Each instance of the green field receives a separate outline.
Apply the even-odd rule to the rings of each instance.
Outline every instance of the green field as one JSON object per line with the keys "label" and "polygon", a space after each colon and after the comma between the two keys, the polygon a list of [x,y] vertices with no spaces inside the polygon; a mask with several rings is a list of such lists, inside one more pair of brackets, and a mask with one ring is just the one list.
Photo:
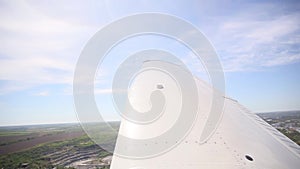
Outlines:
{"label": "green field", "polygon": [[[109,168],[110,161],[100,161],[103,159],[111,156],[112,154],[102,149],[96,144],[86,135],[78,124],[68,124],[66,125],[55,125],[33,126],[11,127],[0,127],[0,168],[8,169],[21,168],[75,168],[74,163],[83,160],[88,160],[94,166],[98,164],[97,168]],[[104,142],[111,142],[113,145],[115,140],[112,140],[112,134],[103,130],[100,135]],[[118,129],[119,122],[113,125]],[[101,124],[97,126],[101,129]]]}

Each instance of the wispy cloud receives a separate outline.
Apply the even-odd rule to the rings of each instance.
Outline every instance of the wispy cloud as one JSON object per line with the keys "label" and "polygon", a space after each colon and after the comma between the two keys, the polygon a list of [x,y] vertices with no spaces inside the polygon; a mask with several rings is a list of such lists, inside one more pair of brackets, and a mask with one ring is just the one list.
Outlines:
{"label": "wispy cloud", "polygon": [[[94,17],[88,18],[91,13],[87,7],[94,4],[78,4],[75,1],[71,8],[63,9],[57,4],[47,5],[42,2],[38,3],[31,3],[27,1],[3,1],[0,7],[0,65],[1,69],[0,74],[0,80],[12,85],[11,87],[5,87],[0,90],[6,92],[16,91],[42,84],[61,84],[72,85],[73,73],[77,58],[79,55],[83,46],[104,21],[102,20],[95,22]],[[86,15],[79,14],[80,9],[87,11]],[[61,12],[61,16],[56,14]]]}
{"label": "wispy cloud", "polygon": [[[264,69],[266,67],[284,65],[299,62],[300,60],[300,13],[297,11],[278,13],[275,9],[280,7],[273,4],[264,4],[265,10],[260,10],[260,12],[255,13],[256,9],[249,9],[246,11],[239,13],[235,16],[231,16],[219,22],[219,26],[214,40],[216,43],[216,47],[222,59],[224,68],[227,71],[255,71]],[[250,10],[252,14],[247,14]],[[251,7],[255,8],[258,6],[253,6]],[[268,10],[272,7],[272,10]]]}
{"label": "wispy cloud", "polygon": [[[34,86],[44,84],[64,84],[68,90],[72,84],[73,74],[77,59],[83,47],[91,36],[106,22],[111,21],[109,14],[129,15],[131,12],[154,11],[169,13],[188,18],[199,26],[208,36],[215,46],[221,58],[225,71],[257,71],[266,67],[290,64],[300,61],[300,23],[298,18],[300,18],[299,5],[290,5],[284,8],[279,3],[271,3],[247,2],[231,7],[227,3],[218,1],[210,3],[197,1],[188,3],[169,1],[164,1],[165,6],[172,4],[177,5],[171,10],[148,1],[137,3],[141,9],[135,8],[123,1],[125,8],[112,1],[108,2],[110,9],[106,10],[105,3],[91,1],[84,4],[72,0],[72,6],[69,1],[58,4],[47,1],[32,2],[28,1],[2,1],[0,7],[0,77],[1,83],[0,94],[27,89]],[[186,61],[191,67],[199,72],[203,72],[203,68],[191,61]],[[215,4],[227,5],[225,9],[214,8]]]}

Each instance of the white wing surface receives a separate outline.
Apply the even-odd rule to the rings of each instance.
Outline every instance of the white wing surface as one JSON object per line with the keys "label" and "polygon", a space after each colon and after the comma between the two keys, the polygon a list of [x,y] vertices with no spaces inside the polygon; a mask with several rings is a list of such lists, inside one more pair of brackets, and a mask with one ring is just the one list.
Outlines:
{"label": "white wing surface", "polygon": [[[195,80],[198,90],[199,101],[198,114],[190,131],[180,140],[152,140],[167,131],[175,124],[180,112],[180,90],[172,78],[159,71],[150,70],[137,75],[131,86],[129,96],[130,104],[137,110],[144,112],[151,107],[149,100],[151,91],[158,90],[162,92],[166,98],[164,113],[157,118],[154,122],[147,124],[137,124],[125,118],[122,119],[119,135],[138,140],[151,140],[147,143],[142,145],[135,145],[135,142],[126,142],[122,141],[118,138],[115,150],[122,148],[129,154],[133,149],[142,152],[152,151],[153,147],[166,147],[165,152],[159,152],[148,157],[133,157],[114,154],[111,169],[215,169],[298,169],[300,166],[300,150],[299,146],[290,140],[256,115],[231,98],[219,96],[225,98],[223,113],[215,130],[207,140],[201,143],[200,136],[203,131],[209,116],[213,89],[204,82],[198,79]],[[188,121],[185,123],[193,123]]]}

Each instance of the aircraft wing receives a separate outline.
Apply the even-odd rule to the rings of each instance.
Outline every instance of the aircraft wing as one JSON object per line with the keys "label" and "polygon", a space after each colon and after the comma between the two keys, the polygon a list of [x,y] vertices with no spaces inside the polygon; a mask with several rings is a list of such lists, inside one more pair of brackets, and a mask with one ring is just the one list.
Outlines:
{"label": "aircraft wing", "polygon": [[[166,108],[167,113],[163,114],[161,118],[149,125],[141,124],[134,124],[126,119],[122,119],[119,135],[125,135],[131,138],[143,140],[149,139],[149,143],[142,145],[135,145],[136,142],[124,142],[118,138],[115,150],[122,148],[130,154],[131,151],[147,152],[155,146],[165,147],[169,144],[174,145],[162,153],[147,157],[133,157],[114,154],[112,162],[111,169],[202,169],[200,168],[209,169],[298,169],[300,166],[300,147],[267,123],[255,114],[244,107],[235,100],[224,96],[224,105],[223,114],[219,121],[215,130],[208,139],[203,142],[200,141],[200,136],[205,126],[209,116],[209,110],[212,103],[212,95],[213,89],[204,82],[196,78],[195,79],[197,85],[199,98],[199,113],[190,131],[181,141],[175,140],[160,140],[154,141],[150,139],[165,132],[175,123],[168,122],[173,120],[171,114],[179,108],[172,99],[177,96],[176,86],[172,86],[166,77],[157,72],[149,72],[146,78],[140,77],[137,81],[133,82],[133,86],[131,92],[131,104],[135,105],[135,108],[143,110],[149,105],[140,102],[150,93],[144,92],[159,83],[159,88],[165,95],[172,94],[169,103],[173,103],[170,109]],[[151,74],[156,80],[149,80],[149,74],[151,79]]]}

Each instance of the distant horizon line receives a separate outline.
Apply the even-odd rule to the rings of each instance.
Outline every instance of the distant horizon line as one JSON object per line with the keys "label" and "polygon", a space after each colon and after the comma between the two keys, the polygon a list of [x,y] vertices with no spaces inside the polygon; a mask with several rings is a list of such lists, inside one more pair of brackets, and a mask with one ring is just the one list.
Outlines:
{"label": "distant horizon line", "polygon": [[[28,126],[32,126],[47,125],[56,125],[71,124],[82,124],[78,121],[75,121],[71,122],[65,122],[49,123],[35,123],[19,124],[12,124],[4,125],[0,124],[0,128],[3,127],[17,127]],[[108,122],[120,122],[120,120],[111,120],[109,121],[105,121]],[[88,122],[91,123],[99,123],[97,122]]]}
{"label": "distant horizon line", "polygon": [[[78,121],[74,121],[70,122],[62,122],[46,123],[35,123],[19,124],[10,124],[4,125],[0,124],[0,127],[15,127],[30,126],[47,125],[51,125],[68,124],[82,124]],[[278,113],[283,112],[281,113],[288,112],[299,111],[300,113],[300,109],[296,110],[283,110],[267,111],[263,111],[257,112],[251,111],[254,112],[255,114],[272,113]],[[117,120],[117,119],[115,120],[110,120],[105,122],[119,122],[122,120]],[[92,123],[98,123],[96,122],[89,122]]]}
{"label": "distant horizon line", "polygon": [[[300,111],[300,109],[293,109],[289,110],[279,110],[267,111],[263,111],[255,112],[255,114],[264,113],[269,113],[282,112],[287,112]],[[253,112],[254,112],[254,111],[253,110]]]}

